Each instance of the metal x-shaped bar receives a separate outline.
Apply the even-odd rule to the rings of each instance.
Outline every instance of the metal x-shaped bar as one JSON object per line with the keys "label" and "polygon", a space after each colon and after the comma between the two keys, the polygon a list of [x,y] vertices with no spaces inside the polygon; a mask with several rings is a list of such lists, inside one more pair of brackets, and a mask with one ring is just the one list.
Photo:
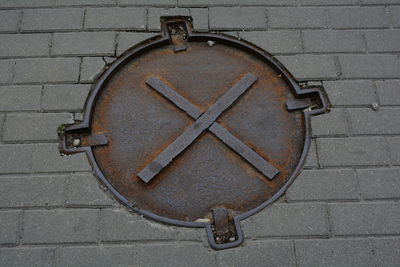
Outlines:
{"label": "metal x-shaped bar", "polygon": [[197,121],[193,124],[163,151],[148,165],[140,171],[138,175],[143,181],[147,183],[153,178],[178,155],[192,143],[203,131],[207,129],[213,133],[213,134],[245,159],[269,179],[271,180],[280,172],[276,168],[267,162],[259,155],[249,147],[229,132],[225,128],[215,121],[219,116],[258,79],[250,73],[245,76],[225,93],[222,97],[204,113],[190,102],[183,97],[160,80],[154,77],[151,78],[146,81],[147,84],[168,99],[191,117]]}

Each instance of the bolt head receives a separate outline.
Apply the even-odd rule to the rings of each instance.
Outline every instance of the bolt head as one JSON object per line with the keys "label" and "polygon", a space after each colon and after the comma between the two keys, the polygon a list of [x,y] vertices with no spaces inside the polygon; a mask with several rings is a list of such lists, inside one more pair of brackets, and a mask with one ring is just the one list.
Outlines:
{"label": "bolt head", "polygon": [[79,146],[81,142],[80,139],[74,139],[73,143],[71,144],[75,147],[78,147]]}
{"label": "bolt head", "polygon": [[215,44],[215,41],[209,40],[208,39],[207,44],[210,48],[211,47]]}

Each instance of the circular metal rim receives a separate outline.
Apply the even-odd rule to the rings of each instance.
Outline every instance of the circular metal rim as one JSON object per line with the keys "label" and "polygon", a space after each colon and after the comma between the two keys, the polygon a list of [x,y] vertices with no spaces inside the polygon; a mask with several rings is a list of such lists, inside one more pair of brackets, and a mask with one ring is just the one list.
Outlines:
{"label": "circular metal rim", "polygon": [[[310,127],[310,116],[323,113],[327,110],[327,105],[324,98],[319,90],[310,88],[306,89],[301,89],[294,78],[284,66],[274,57],[262,49],[248,42],[227,35],[210,33],[197,33],[189,32],[188,37],[188,42],[196,40],[211,40],[216,41],[239,48],[256,56],[280,73],[293,91],[296,96],[314,93],[318,93],[322,102],[322,107],[318,109],[304,110],[303,112],[305,123],[304,142],[303,151],[296,167],[292,174],[284,185],[269,199],[253,209],[238,215],[233,218],[238,230],[240,229],[240,221],[245,219],[263,209],[274,202],[281,197],[299,174],[304,163],[308,152],[311,140]],[[116,71],[127,63],[134,57],[154,48],[169,44],[169,37],[165,35],[156,35],[130,48],[115,61],[102,73],[89,95],[85,104],[84,118],[81,124],[68,126],[65,131],[72,132],[83,130],[90,130],[91,116],[97,99],[101,93],[104,86]],[[160,222],[180,226],[200,228],[205,227],[211,247],[218,249],[222,249],[239,245],[243,242],[243,235],[241,231],[237,231],[238,239],[233,242],[222,244],[216,244],[214,240],[210,222],[191,222],[179,220],[161,216],[133,205],[113,187],[104,175],[99,167],[95,158],[91,147],[77,148],[65,148],[65,140],[61,140],[62,150],[73,153],[80,152],[86,152],[90,163],[96,175],[101,181],[119,201],[134,211],[144,216]]]}

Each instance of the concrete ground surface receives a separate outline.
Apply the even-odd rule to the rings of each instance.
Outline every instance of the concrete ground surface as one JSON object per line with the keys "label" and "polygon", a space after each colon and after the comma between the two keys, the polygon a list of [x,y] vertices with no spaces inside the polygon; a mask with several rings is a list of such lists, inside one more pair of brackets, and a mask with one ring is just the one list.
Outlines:
{"label": "concrete ground surface", "polygon": [[[0,266],[400,266],[400,0],[34,0],[0,0]],[[60,158],[57,146],[56,126],[80,118],[84,102],[92,84],[103,68],[135,43],[159,33],[159,17],[163,15],[189,15],[193,17],[195,31],[225,32],[252,42],[276,56],[293,74],[297,79],[324,86],[331,103],[330,113],[312,119],[312,146],[303,171],[285,195],[276,203],[242,222],[246,240],[241,247],[216,252],[209,248],[204,230],[163,225],[131,213],[100,188],[98,181],[92,174],[86,156],[81,154]]]}

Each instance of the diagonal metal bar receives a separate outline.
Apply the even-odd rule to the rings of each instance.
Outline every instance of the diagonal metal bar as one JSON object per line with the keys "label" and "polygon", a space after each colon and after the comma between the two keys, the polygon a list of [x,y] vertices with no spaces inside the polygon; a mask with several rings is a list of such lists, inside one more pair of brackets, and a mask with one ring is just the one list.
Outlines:
{"label": "diagonal metal bar", "polygon": [[184,150],[206,129],[215,121],[222,112],[226,109],[240,96],[258,79],[250,73],[246,75],[237,83],[232,87],[222,96],[204,113],[175,140],[163,151],[148,165],[139,172],[138,175],[143,181],[147,183],[175,158],[177,156]]}
{"label": "diagonal metal bar", "polygon": [[[208,129],[211,132],[218,138],[233,150],[245,159],[269,179],[272,180],[279,172],[279,171],[253,150],[233,135],[225,128],[215,121]],[[201,110],[186,99],[159,79],[154,77],[152,77],[145,82],[155,90],[160,93],[195,120],[202,114]]]}

